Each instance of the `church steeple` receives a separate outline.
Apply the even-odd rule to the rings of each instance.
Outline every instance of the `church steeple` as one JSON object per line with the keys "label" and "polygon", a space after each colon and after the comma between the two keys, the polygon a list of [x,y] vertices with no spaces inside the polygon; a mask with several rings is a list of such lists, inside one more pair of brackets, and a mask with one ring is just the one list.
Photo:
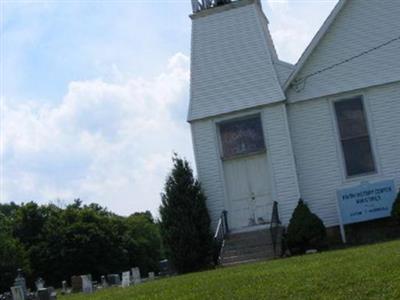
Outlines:
{"label": "church steeple", "polygon": [[280,101],[285,99],[274,64],[278,60],[268,28],[268,22],[263,12],[259,0],[240,0],[236,1],[224,0],[193,0],[193,7],[194,13],[190,16],[192,20],[191,65],[191,95],[188,119],[190,121],[209,117]]}
{"label": "church steeple", "polygon": [[199,11],[215,7],[220,6],[231,3],[233,1],[231,0],[191,0],[193,13],[199,12]]}

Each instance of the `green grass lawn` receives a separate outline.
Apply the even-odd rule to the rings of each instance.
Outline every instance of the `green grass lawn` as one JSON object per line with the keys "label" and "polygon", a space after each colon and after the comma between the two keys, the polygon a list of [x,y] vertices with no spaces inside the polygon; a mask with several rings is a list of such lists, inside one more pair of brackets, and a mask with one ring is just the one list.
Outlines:
{"label": "green grass lawn", "polygon": [[91,295],[78,294],[60,297],[61,300],[71,300],[90,299],[97,300],[152,299],[400,299],[400,241],[394,241],[385,243],[290,258],[263,262],[184,275],[155,281],[124,289],[120,288],[112,288],[100,291]]}

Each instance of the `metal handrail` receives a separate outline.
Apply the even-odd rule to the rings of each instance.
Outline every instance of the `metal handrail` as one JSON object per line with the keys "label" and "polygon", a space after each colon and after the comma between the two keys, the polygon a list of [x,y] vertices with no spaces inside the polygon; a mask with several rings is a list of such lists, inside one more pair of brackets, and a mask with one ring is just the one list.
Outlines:
{"label": "metal handrail", "polygon": [[272,215],[271,217],[270,230],[272,242],[274,254],[276,257],[276,249],[279,231],[281,226],[281,222],[279,216],[278,206],[278,202],[274,201],[273,204]]}
{"label": "metal handrail", "polygon": [[217,225],[216,231],[214,235],[214,241],[215,247],[214,260],[215,264],[219,264],[221,257],[221,256],[225,242],[226,235],[228,234],[229,230],[227,219],[227,211],[225,210],[223,211],[222,211],[219,219]]}

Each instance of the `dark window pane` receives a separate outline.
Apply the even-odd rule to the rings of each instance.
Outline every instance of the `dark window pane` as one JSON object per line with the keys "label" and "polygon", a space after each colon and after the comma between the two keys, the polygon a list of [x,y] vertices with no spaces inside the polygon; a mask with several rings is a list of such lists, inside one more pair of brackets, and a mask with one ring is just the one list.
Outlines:
{"label": "dark window pane", "polygon": [[371,146],[370,142],[369,137],[362,137],[349,140],[342,141],[343,149],[345,158],[347,173],[348,176],[352,176],[361,174],[366,173],[374,172],[375,170]]}
{"label": "dark window pane", "polygon": [[230,158],[239,155],[248,154],[258,152],[265,149],[265,147],[261,122],[259,117],[255,117],[251,118],[231,121],[220,124],[220,133],[222,145],[223,155],[226,158]]}
{"label": "dark window pane", "polygon": [[335,103],[335,107],[339,128],[340,134],[342,139],[346,139],[354,137],[358,137],[368,135],[368,131],[367,127],[364,113],[363,104],[361,98],[357,98],[353,99],[341,101]]}

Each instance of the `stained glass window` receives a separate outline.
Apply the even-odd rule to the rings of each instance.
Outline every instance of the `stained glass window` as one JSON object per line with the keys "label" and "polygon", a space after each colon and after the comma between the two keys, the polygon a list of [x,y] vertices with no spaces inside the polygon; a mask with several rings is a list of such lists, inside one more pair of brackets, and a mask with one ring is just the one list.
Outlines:
{"label": "stained glass window", "polygon": [[225,158],[232,158],[237,156],[257,153],[265,150],[265,146],[261,121],[259,116],[253,116],[248,118],[233,120],[224,122],[219,125],[223,156]]}
{"label": "stained glass window", "polygon": [[347,176],[351,176],[374,172],[375,170],[375,165],[373,155],[363,104],[362,98],[359,97],[351,99],[335,102],[335,108],[336,114],[342,146],[346,167]]}

